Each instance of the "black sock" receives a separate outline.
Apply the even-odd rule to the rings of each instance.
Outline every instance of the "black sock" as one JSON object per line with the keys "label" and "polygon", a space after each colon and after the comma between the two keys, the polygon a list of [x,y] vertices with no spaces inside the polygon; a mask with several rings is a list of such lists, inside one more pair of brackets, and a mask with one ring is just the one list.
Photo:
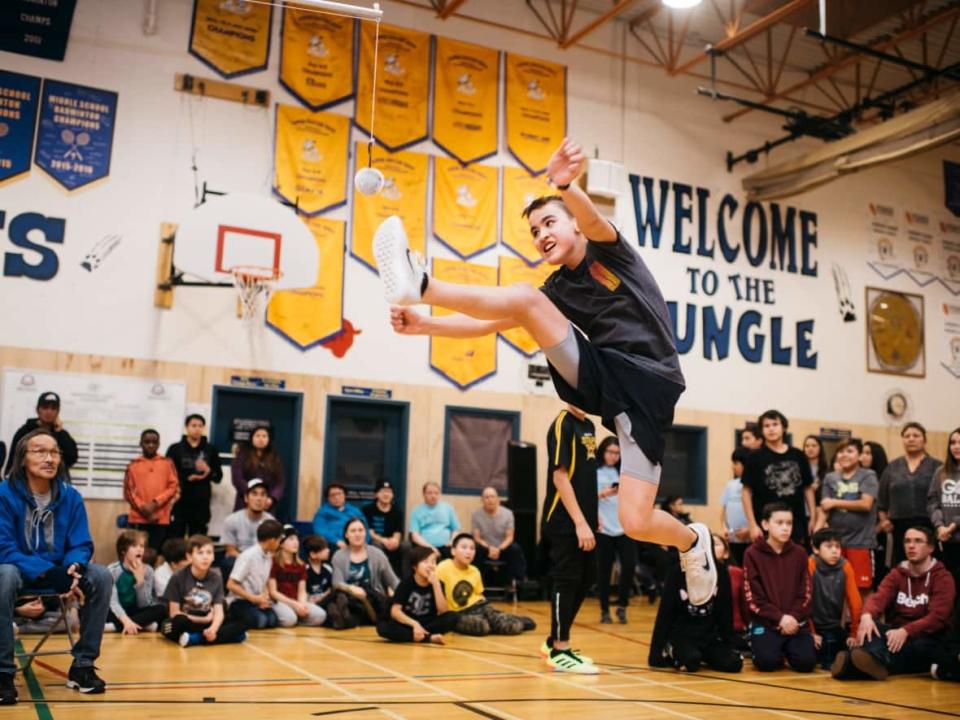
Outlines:
{"label": "black sock", "polygon": [[699,533],[695,533],[695,537],[693,542],[687,550],[682,552],[689,552],[693,550],[698,544],[699,540]]}
{"label": "black sock", "polygon": [[428,285],[429,277],[425,272],[421,282],[420,293],[422,297],[425,292]]}

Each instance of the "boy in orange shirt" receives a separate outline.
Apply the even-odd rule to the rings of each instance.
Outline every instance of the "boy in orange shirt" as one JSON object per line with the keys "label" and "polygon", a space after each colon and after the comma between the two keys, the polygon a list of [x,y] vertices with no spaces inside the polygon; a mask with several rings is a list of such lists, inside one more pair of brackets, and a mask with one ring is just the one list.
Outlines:
{"label": "boy in orange shirt", "polygon": [[155,429],[146,429],[141,433],[140,444],[142,455],[130,462],[126,470],[123,487],[124,497],[129,504],[128,527],[147,533],[148,546],[158,553],[167,536],[173,505],[179,493],[179,480],[173,464],[169,459],[159,454],[160,436]]}
{"label": "boy in orange shirt", "polygon": [[[840,534],[835,530],[824,528],[814,532],[812,539],[814,554],[808,558],[808,568],[812,583],[812,610],[809,625],[817,649],[818,661],[823,669],[830,669],[838,652],[855,645],[862,604],[853,565],[843,557]],[[850,631],[844,640],[843,615],[845,602],[849,608],[851,619]]]}

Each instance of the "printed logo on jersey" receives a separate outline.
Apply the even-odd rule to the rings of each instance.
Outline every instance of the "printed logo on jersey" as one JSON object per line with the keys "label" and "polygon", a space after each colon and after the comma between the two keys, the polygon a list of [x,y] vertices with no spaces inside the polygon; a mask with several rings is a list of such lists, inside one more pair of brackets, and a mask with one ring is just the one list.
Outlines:
{"label": "printed logo on jersey", "polygon": [[459,606],[464,606],[469,600],[473,593],[473,585],[466,580],[460,580],[455,585],[452,591],[452,596],[456,605]]}
{"label": "printed logo on jersey", "polygon": [[588,270],[591,276],[597,282],[611,292],[616,291],[621,284],[620,278],[600,262],[595,260],[589,266]]}
{"label": "printed logo on jersey", "polygon": [[896,604],[911,608],[915,608],[921,606],[929,605],[929,597],[925,592],[915,597],[914,597],[902,591],[898,592]]}
{"label": "printed logo on jersey", "polygon": [[839,499],[848,500],[859,500],[861,495],[859,485],[859,481],[850,481],[840,480],[836,486],[836,494]]}
{"label": "printed logo on jersey", "polygon": [[802,483],[802,479],[799,467],[795,461],[787,461],[774,463],[768,466],[765,471],[765,485],[779,497],[790,497],[796,494]]}
{"label": "printed logo on jersey", "polygon": [[941,505],[944,507],[960,507],[960,481],[948,479],[943,482],[941,489]]}
{"label": "printed logo on jersey", "polygon": [[587,460],[596,459],[596,452],[597,444],[595,436],[592,434],[584,434],[581,438],[581,443],[585,449]]}

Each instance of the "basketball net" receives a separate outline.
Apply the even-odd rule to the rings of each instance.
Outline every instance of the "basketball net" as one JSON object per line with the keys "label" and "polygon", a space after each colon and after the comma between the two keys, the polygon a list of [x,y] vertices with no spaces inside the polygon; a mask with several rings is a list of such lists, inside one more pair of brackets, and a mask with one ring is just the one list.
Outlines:
{"label": "basketball net", "polygon": [[281,272],[274,268],[266,266],[250,265],[240,265],[232,267],[230,271],[238,297],[238,312],[245,327],[251,328],[256,322],[263,315],[276,282],[281,277]]}

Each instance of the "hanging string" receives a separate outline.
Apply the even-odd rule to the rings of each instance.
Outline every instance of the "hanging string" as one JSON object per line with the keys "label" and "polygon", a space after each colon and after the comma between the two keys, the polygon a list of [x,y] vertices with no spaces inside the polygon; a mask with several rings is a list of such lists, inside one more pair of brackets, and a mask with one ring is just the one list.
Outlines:
{"label": "hanging string", "polygon": [[[245,2],[250,4],[281,8],[296,4],[296,10],[305,12],[330,15],[344,17],[361,17],[357,13],[352,13],[348,10],[340,10],[324,8],[307,3],[302,4],[294,2],[290,3],[278,2],[272,2],[269,0],[245,0]],[[357,11],[363,11],[369,9],[358,6]]]}
{"label": "hanging string", "polygon": [[373,160],[372,156],[375,139],[375,124],[377,87],[378,61],[380,30],[381,20],[376,20],[375,36],[374,55],[372,85],[371,112],[368,144],[368,167],[373,167]]}

